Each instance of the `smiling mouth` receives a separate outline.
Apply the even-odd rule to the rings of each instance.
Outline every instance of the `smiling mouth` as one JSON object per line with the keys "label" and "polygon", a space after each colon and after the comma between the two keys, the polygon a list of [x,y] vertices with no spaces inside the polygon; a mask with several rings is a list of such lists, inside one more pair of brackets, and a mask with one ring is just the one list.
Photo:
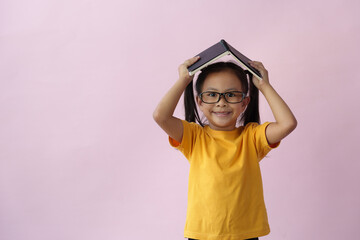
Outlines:
{"label": "smiling mouth", "polygon": [[213,112],[215,115],[221,117],[230,115],[231,112]]}

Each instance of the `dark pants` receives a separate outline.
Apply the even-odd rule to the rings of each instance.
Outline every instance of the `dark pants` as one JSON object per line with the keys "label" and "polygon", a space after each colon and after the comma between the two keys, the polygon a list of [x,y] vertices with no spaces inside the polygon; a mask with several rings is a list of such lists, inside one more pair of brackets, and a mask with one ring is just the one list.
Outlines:
{"label": "dark pants", "polygon": [[[252,238],[250,239],[246,239],[249,240],[258,240],[258,238]],[[193,239],[189,238],[189,240],[195,240],[197,239]]]}

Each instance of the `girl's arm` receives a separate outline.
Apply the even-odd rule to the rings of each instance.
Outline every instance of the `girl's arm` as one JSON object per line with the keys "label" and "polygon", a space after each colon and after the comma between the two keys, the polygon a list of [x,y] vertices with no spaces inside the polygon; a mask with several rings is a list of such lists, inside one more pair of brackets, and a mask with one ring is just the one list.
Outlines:
{"label": "girl's arm", "polygon": [[258,70],[259,70],[264,79],[260,80],[254,77],[253,80],[254,84],[262,93],[265,97],[271,109],[275,119],[275,122],[268,125],[266,129],[266,135],[269,145],[277,143],[284,138],[289,134],[295,129],[297,125],[297,121],[295,117],[288,106],[271,85],[270,85],[268,77],[268,71],[266,70],[261,62],[251,61],[250,64]]}
{"label": "girl's arm", "polygon": [[193,77],[189,76],[187,68],[194,63],[199,59],[199,57],[195,57],[185,61],[184,63],[180,65],[178,69],[179,73],[179,78],[171,88],[160,101],[153,114],[153,118],[157,123],[170,137],[179,142],[183,141],[182,140],[183,132],[183,126],[181,120],[173,116],[174,112],[179,100],[187,85],[192,81]]}

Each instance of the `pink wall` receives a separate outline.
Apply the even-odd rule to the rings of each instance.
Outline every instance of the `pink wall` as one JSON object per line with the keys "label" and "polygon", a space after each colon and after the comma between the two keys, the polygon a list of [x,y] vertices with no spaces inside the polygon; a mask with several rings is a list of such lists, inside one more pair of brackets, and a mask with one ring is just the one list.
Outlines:
{"label": "pink wall", "polygon": [[[275,240],[334,239],[354,239],[360,235],[360,203],[358,142],[360,130],[357,98],[360,89],[359,58],[360,26],[359,1],[249,1],[174,1],[58,0],[13,0],[0,2],[0,230],[0,240],[57,240],[182,239],[186,206],[188,164],[182,155],[169,147],[166,136],[152,120],[152,111],[161,97],[177,78],[177,66],[186,59],[223,38],[254,60],[262,60],[270,73],[270,81],[292,108],[299,122],[298,128],[275,150],[262,163],[265,196],[272,232],[262,239]],[[262,120],[273,120],[268,106],[262,101]],[[176,113],[182,117],[181,106]]]}

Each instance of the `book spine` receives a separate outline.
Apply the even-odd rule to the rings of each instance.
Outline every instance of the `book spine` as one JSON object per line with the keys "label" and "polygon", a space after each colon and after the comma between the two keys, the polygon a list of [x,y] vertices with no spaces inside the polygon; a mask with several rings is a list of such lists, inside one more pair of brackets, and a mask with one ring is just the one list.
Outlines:
{"label": "book spine", "polygon": [[220,42],[226,50],[226,51],[230,51],[230,49],[227,43],[223,38]]}

